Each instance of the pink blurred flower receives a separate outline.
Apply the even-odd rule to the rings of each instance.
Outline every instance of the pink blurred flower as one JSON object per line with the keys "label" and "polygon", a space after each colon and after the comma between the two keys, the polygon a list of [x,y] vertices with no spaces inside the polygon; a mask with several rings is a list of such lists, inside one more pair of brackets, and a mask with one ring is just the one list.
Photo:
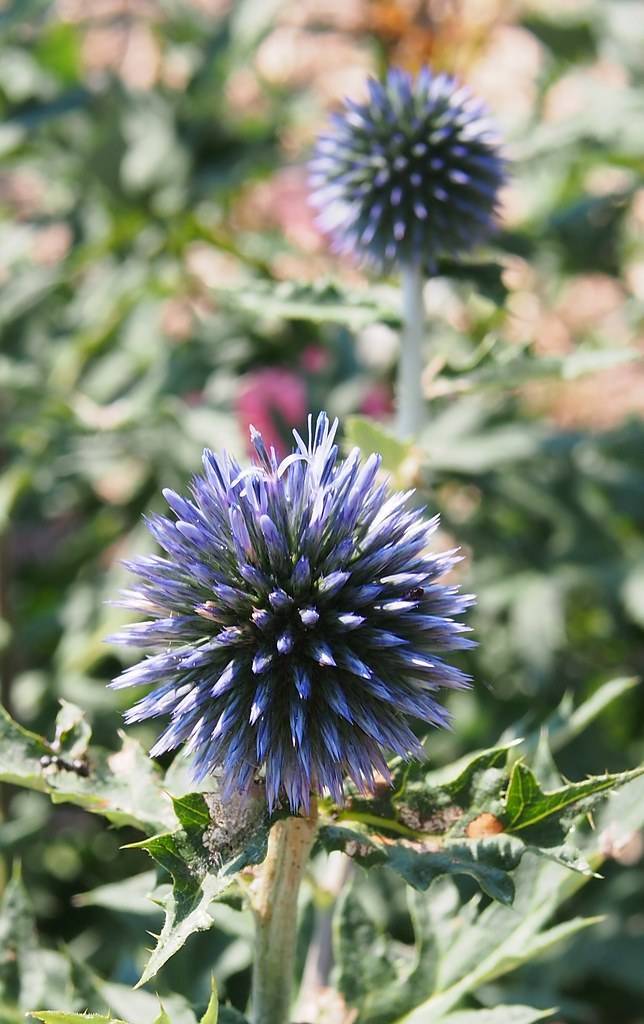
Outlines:
{"label": "pink blurred flower", "polygon": [[376,381],[369,388],[364,396],[360,405],[360,412],[375,419],[381,420],[386,419],[393,414],[394,408],[393,397],[391,389],[389,385],[382,381]]}
{"label": "pink blurred flower", "polygon": [[298,374],[286,369],[274,367],[267,367],[248,374],[244,378],[236,400],[236,409],[238,420],[243,431],[247,433],[251,424],[262,434],[268,447],[273,446],[279,455],[285,454],[285,444],[280,427],[301,427],[305,419],[307,410],[307,391],[303,380]]}
{"label": "pink blurred flower", "polygon": [[328,351],[320,345],[312,344],[306,347],[301,354],[300,363],[304,371],[310,375],[315,375],[323,371],[328,367],[330,360]]}

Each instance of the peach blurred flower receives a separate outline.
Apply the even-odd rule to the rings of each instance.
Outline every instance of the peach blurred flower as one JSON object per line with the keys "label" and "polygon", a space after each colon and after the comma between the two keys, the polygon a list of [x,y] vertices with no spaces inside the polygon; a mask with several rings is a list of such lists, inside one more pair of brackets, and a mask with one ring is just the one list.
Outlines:
{"label": "peach blurred flower", "polygon": [[322,238],[314,222],[313,212],[308,197],[307,172],[305,167],[283,167],[270,178],[247,189],[241,199],[236,210],[236,216],[241,223],[255,229],[278,228],[292,244],[306,252],[317,253],[323,248]]}
{"label": "peach blurred flower", "polygon": [[161,65],[161,53],[159,43],[149,24],[142,20],[137,19],[129,24],[107,24],[91,26],[87,29],[82,46],[82,56],[85,67],[90,74],[108,71],[114,72],[129,89],[147,91],[154,87],[159,77]]}
{"label": "peach blurred flower", "polygon": [[617,426],[629,417],[644,418],[644,369],[639,365],[628,364],[609,369],[580,380],[561,384],[554,392],[548,404],[553,420],[562,428],[589,428],[595,430],[608,430]]}
{"label": "peach blurred flower", "polygon": [[288,6],[284,12],[283,21],[293,25],[304,26],[313,24],[327,26],[342,32],[356,32],[364,27],[369,0],[300,0]]}
{"label": "peach blurred flower", "polygon": [[[258,73],[268,84],[279,87],[312,89],[322,103],[337,103],[347,94],[359,98],[366,90],[366,76],[374,70],[373,59],[365,44],[357,42],[338,32],[316,32],[290,25],[283,24],[276,26],[260,45],[255,56],[255,66]],[[312,138],[317,129],[313,125]]]}
{"label": "peach blurred flower", "polygon": [[186,0],[189,5],[203,13],[214,18],[226,14],[231,8],[233,0]]}
{"label": "peach blurred flower", "polygon": [[[56,15],[60,20],[77,23],[91,22],[114,19],[133,14],[133,0],[58,0],[55,4]],[[159,11],[158,0],[137,0],[137,15],[151,16]]]}
{"label": "peach blurred flower", "polygon": [[64,221],[46,226],[37,230],[33,238],[31,256],[34,263],[46,266],[52,266],[60,262],[67,254],[72,244],[73,238],[71,228]]}
{"label": "peach blurred flower", "polygon": [[181,298],[174,297],[167,300],[162,307],[161,316],[161,328],[164,334],[177,341],[183,341],[189,338],[192,334],[194,322],[193,310],[189,302]]}
{"label": "peach blurred flower", "polygon": [[542,115],[545,123],[561,123],[579,116],[586,110],[592,95],[597,93],[598,86],[602,92],[623,90],[628,84],[628,77],[624,68],[617,63],[605,59],[585,68],[576,68],[558,79],[546,93]]}
{"label": "peach blurred flower", "polygon": [[513,16],[517,5],[512,0],[391,0],[370,0],[367,6],[365,27],[379,38],[386,48],[388,61],[415,71],[428,60],[433,66],[452,71],[457,70],[461,72],[473,63],[485,41],[499,22]]}
{"label": "peach blurred flower", "polygon": [[612,334],[618,326],[618,317],[625,300],[625,292],[619,282],[612,276],[601,273],[592,273],[574,276],[566,285],[555,309],[572,332],[601,331]]}
{"label": "peach blurred flower", "polygon": [[47,192],[46,183],[39,173],[32,169],[23,167],[10,171],[0,172],[0,204],[9,206],[16,217],[21,220],[28,219],[42,211],[46,204]]}
{"label": "peach blurred flower", "polygon": [[189,244],[186,251],[185,259],[187,271],[197,279],[205,288],[213,288],[232,285],[239,282],[240,272],[240,265],[234,257],[223,251],[205,242],[196,241]]}
{"label": "peach blurred flower", "polygon": [[[526,122],[532,114],[537,94],[538,82],[544,66],[544,49],[532,33],[517,25],[502,24],[497,26],[489,33],[481,56],[467,77],[468,83],[476,93],[484,97],[492,110],[496,120],[505,128]],[[509,81],[513,87],[508,88]]]}
{"label": "peach blurred flower", "polygon": [[639,260],[628,263],[624,269],[624,280],[633,296],[637,298],[640,302],[644,302],[644,260]]}
{"label": "peach blurred flower", "polygon": [[611,822],[599,836],[599,847],[602,854],[607,858],[613,859],[625,866],[632,866],[640,862],[644,854],[644,840],[641,832],[627,832],[620,828],[615,822]]}
{"label": "peach blurred flower", "polygon": [[267,97],[263,91],[256,72],[249,66],[242,65],[234,67],[226,81],[225,92],[228,110],[235,117],[251,117],[256,118],[266,114],[269,108]]}

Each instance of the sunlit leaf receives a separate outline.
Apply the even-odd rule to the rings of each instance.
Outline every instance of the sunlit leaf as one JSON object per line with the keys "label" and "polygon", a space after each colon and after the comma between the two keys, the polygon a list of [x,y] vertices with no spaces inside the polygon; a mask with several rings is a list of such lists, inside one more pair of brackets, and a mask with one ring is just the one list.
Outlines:
{"label": "sunlit leaf", "polygon": [[66,759],[59,760],[54,744],[18,725],[4,709],[0,708],[0,780],[47,793],[54,803],[74,803],[119,825],[130,825],[148,832],[172,825],[175,821],[170,798],[163,792],[160,772],[135,740],[123,736],[121,749],[112,753],[94,747],[88,754],[86,767],[77,769]]}
{"label": "sunlit leaf", "polygon": [[400,323],[400,313],[395,304],[385,300],[379,301],[377,292],[349,292],[336,283],[313,285],[283,283],[277,284],[258,281],[248,281],[238,288],[220,289],[216,291],[217,298],[229,308],[264,318],[278,318],[315,323],[339,323],[355,330],[373,323],[385,323],[396,326]]}

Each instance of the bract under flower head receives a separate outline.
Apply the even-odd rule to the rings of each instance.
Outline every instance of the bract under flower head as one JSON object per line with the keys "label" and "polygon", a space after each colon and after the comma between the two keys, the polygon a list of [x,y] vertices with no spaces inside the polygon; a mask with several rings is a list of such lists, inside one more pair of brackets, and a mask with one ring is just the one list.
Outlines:
{"label": "bract under flower head", "polygon": [[163,492],[177,519],[154,516],[147,525],[167,556],[146,556],[127,563],[140,580],[121,602],[150,616],[149,620],[124,628],[112,641],[160,650],[118,676],[113,686],[150,685],[154,688],[125,715],[129,723],[168,715],[170,721],[152,751],[154,756],[183,745],[192,756],[197,780],[219,769],[227,792],[246,791],[258,775],[264,777],[269,808],[285,800],[293,811],[309,809],[312,793],[328,793],[339,802],[348,776],[362,792],[369,792],[377,779],[389,779],[385,753],[420,757],[423,751],[407,720],[409,716],[437,726],[448,725],[448,714],[435,698],[437,688],[467,686],[466,676],[443,661],[438,652],[472,645],[455,619],[472,601],[438,580],[456,559],[455,553],[430,554],[426,546],[437,524],[409,505],[410,494],[389,493],[377,476],[380,460],[375,454],[362,463],[358,448],[341,461],[335,441],[336,428],[323,413],[309,429],[308,444],[295,431],[296,451],[279,463],[257,432],[251,432],[258,463],[244,471],[230,456],[204,451],[204,476],[194,477],[190,501],[171,491]]}
{"label": "bract under flower head", "polygon": [[482,241],[493,230],[498,191],[504,180],[504,161],[499,152],[499,137],[484,104],[448,74],[435,74],[425,66],[415,78],[399,69],[391,69],[383,83],[370,79],[368,101],[360,104],[347,98],[343,112],[333,116],[331,131],[319,138],[311,165],[312,202],[320,209],[318,223],[333,239],[336,250],[352,253],[380,270],[402,262],[420,262],[431,272],[439,255],[462,253]]}

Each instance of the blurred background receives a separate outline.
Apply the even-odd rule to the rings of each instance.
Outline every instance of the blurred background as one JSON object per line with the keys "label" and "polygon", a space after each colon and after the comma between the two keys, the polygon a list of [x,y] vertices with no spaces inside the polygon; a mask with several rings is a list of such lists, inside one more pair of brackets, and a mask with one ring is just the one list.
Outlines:
{"label": "blurred background", "polygon": [[[428,427],[414,448],[391,450],[390,467],[399,485],[413,484],[443,519],[442,543],[464,546],[463,581],[480,596],[472,620],[480,646],[466,661],[476,687],[453,702],[457,729],[432,745],[435,765],[496,740],[508,728],[519,735],[555,714],[563,699],[580,703],[611,677],[640,674],[644,666],[644,375],[644,7],[636,0],[4,0],[0,5],[0,658],[2,703],[27,727],[50,735],[60,697],[87,708],[97,743],[114,747],[126,696],[105,689],[124,658],[102,642],[124,617],[106,603],[126,581],[119,559],[150,548],[141,513],[161,508],[160,487],[183,488],[206,445],[244,453],[251,421],[282,451],[309,410],[387,424],[392,417],[398,318],[396,281],[374,281],[330,254],[308,208],[305,163],[315,136],[345,95],[362,96],[367,76],[394,62],[415,71],[425,61],[458,74],[487,99],[502,129],[512,167],[499,234],[471,271],[430,281],[427,292],[432,343],[422,384],[431,404]],[[78,960],[118,982],[133,984],[141,970],[147,929],[159,926],[149,902],[77,895],[150,867],[140,851],[118,851],[127,837],[75,808],[51,808],[44,795],[3,788],[0,851],[5,867],[20,859],[45,948],[65,943]],[[644,1020],[644,843],[634,834],[612,847],[605,881],[589,884],[569,913],[607,913],[606,919],[539,968],[524,968],[503,982],[503,1000],[558,1006],[566,1023],[629,1024]],[[559,755],[568,776],[632,766],[643,759],[644,695],[635,687]],[[196,937],[165,969],[160,982],[190,997],[197,975],[204,991],[213,962],[228,996],[242,1005],[249,975],[245,926],[222,908],[223,930]],[[352,432],[367,448],[377,429],[354,419]]]}

